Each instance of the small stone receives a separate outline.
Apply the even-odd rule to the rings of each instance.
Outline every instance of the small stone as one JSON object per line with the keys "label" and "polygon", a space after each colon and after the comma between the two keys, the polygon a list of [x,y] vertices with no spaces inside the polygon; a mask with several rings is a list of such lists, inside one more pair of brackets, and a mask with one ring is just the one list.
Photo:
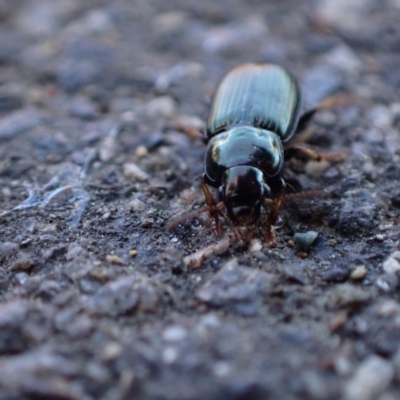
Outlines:
{"label": "small stone", "polygon": [[140,200],[135,198],[128,203],[128,207],[133,211],[138,212],[138,211],[142,211],[146,208],[146,204]]}
{"label": "small stone", "polygon": [[121,344],[117,342],[111,342],[107,344],[106,345],[102,350],[101,357],[102,361],[107,362],[108,362],[112,361],[116,359],[122,354],[123,350]]}
{"label": "small stone", "polygon": [[250,244],[250,252],[254,252],[253,253],[261,251],[262,247],[263,247],[261,241],[258,239],[253,239]]}
{"label": "small stone", "polygon": [[149,153],[146,147],[142,145],[136,148],[135,155],[140,158],[146,157]]}
{"label": "small stone", "polygon": [[181,341],[186,338],[187,334],[187,330],[183,327],[179,325],[173,325],[166,328],[163,333],[162,336],[165,341],[172,342],[177,342]]}
{"label": "small stone", "polygon": [[348,320],[348,316],[347,312],[339,312],[332,317],[329,322],[329,326],[331,331],[334,332],[338,331],[341,327],[342,328],[347,321]]}
{"label": "small stone", "polygon": [[387,107],[383,105],[376,105],[370,109],[366,115],[366,116],[373,125],[374,127],[379,128],[387,128],[391,126],[392,124],[393,119],[393,115],[390,109]]}
{"label": "small stone", "polygon": [[385,272],[394,274],[400,271],[400,251],[396,251],[390,255],[388,259],[383,262],[383,269]]}
{"label": "small stone", "polygon": [[91,120],[95,119],[98,115],[98,113],[95,105],[87,99],[82,97],[80,97],[75,99],[70,103],[69,108],[69,115],[83,120]]}
{"label": "small stone", "polygon": [[142,218],[140,222],[141,222],[142,226],[146,228],[149,228],[153,226],[155,221],[154,218],[150,217],[145,217],[143,218]]}
{"label": "small stone", "polygon": [[180,201],[185,205],[189,205],[199,198],[198,192],[192,189],[186,189],[182,191],[179,197]]}
{"label": "small stone", "polygon": [[31,268],[33,264],[33,262],[31,258],[28,254],[23,253],[19,253],[17,258],[14,262],[11,267],[12,270],[27,270]]}
{"label": "small stone", "polygon": [[359,266],[357,266],[351,273],[350,275],[351,279],[356,280],[362,280],[366,276],[368,272],[367,268],[363,265]]}
{"label": "small stone", "polygon": [[371,195],[368,191],[362,189],[356,191],[354,190],[346,192],[343,206],[340,212],[337,227],[342,234],[350,236],[356,236],[371,231],[377,225],[378,217],[380,210],[379,203],[377,199]]}
{"label": "small stone", "polygon": [[385,273],[381,275],[376,279],[375,283],[379,289],[381,289],[383,292],[390,293],[395,291],[399,283],[399,280],[396,274],[390,273]]}
{"label": "small stone", "polygon": [[138,252],[137,250],[133,249],[129,251],[130,258],[131,257],[133,258],[137,256]]}
{"label": "small stone", "polygon": [[349,47],[345,45],[339,45],[334,47],[331,51],[324,56],[323,59],[326,63],[333,67],[335,67],[346,72],[346,73],[353,74],[361,69],[362,65],[361,61],[353,50]]}
{"label": "small stone", "polygon": [[318,232],[314,231],[307,231],[309,232],[301,233],[295,233],[294,237],[293,238],[294,243],[300,248],[304,250],[308,250],[312,245],[318,236]]}
{"label": "small stone", "polygon": [[8,140],[35,128],[40,124],[41,120],[39,113],[35,110],[31,109],[26,109],[28,110],[23,110],[14,112],[0,119],[0,139]]}
{"label": "small stone", "polygon": [[130,180],[134,181],[138,181],[142,182],[148,180],[150,176],[139,167],[135,164],[131,163],[125,163],[123,167],[123,172],[125,177]]}
{"label": "small stone", "polygon": [[344,400],[372,400],[378,398],[381,393],[388,387],[394,376],[394,368],[392,364],[382,358],[375,355],[371,355],[361,363],[355,373],[347,383],[344,389]]}
{"label": "small stone", "polygon": [[161,96],[154,99],[147,103],[145,108],[146,114],[150,117],[160,117],[171,118],[175,113],[176,109],[176,105],[174,100],[169,96]]}
{"label": "small stone", "polygon": [[177,349],[176,348],[171,346],[168,346],[163,350],[162,355],[162,359],[165,364],[171,364],[175,362],[178,358],[179,354]]}
{"label": "small stone", "polygon": [[196,292],[196,297],[201,301],[212,306],[232,308],[241,314],[250,315],[257,313],[265,296],[268,294],[271,287],[271,276],[265,272],[255,269],[244,267],[238,265],[235,258],[228,263]]}
{"label": "small stone", "polygon": [[0,243],[0,256],[3,257],[7,256],[13,253],[19,249],[19,245],[17,243],[9,242],[4,242]]}
{"label": "small stone", "polygon": [[386,299],[388,300],[383,300],[383,302],[378,306],[377,310],[377,314],[378,316],[391,317],[399,316],[400,314],[400,304],[396,301],[392,299]]}
{"label": "small stone", "polygon": [[349,271],[347,267],[348,266],[337,265],[335,265],[322,272],[319,275],[323,281],[332,282],[342,282],[348,279],[349,275]]}
{"label": "small stone", "polygon": [[182,32],[186,23],[188,22],[188,17],[185,12],[178,10],[174,11],[171,11],[160,14],[155,17],[153,21],[153,29],[159,34],[168,34],[176,32]]}
{"label": "small stone", "polygon": [[68,248],[67,252],[65,256],[67,261],[70,261],[77,258],[81,255],[85,253],[85,251],[78,243],[74,242],[68,246]]}
{"label": "small stone", "polygon": [[357,305],[366,303],[370,299],[371,295],[366,291],[354,285],[345,283],[343,284],[337,285],[331,289],[328,295],[327,301],[328,305],[338,308],[351,307]]}
{"label": "small stone", "polygon": [[110,254],[106,256],[106,260],[114,264],[120,265],[124,265],[124,264],[123,260],[119,257],[115,255]]}

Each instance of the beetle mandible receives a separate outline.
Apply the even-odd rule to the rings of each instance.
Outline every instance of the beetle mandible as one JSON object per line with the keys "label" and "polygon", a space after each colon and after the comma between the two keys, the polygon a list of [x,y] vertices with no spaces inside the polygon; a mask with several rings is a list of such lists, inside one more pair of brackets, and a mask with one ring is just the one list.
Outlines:
{"label": "beetle mandible", "polygon": [[[220,83],[214,95],[208,119],[206,136],[208,143],[205,162],[205,171],[202,177],[202,186],[210,215],[213,220],[213,231],[220,233],[219,213],[225,207],[229,218],[237,225],[251,225],[260,219],[262,207],[269,207],[269,213],[264,225],[268,235],[272,236],[272,227],[276,222],[285,191],[285,183],[280,174],[284,161],[300,154],[316,161],[321,160],[321,156],[313,150],[299,146],[294,146],[284,150],[283,143],[289,141],[295,133],[303,128],[317,110],[317,108],[308,111],[300,117],[301,99],[299,87],[295,78],[282,67],[272,64],[245,64],[229,72]],[[208,187],[218,188],[219,203],[215,201]]]}

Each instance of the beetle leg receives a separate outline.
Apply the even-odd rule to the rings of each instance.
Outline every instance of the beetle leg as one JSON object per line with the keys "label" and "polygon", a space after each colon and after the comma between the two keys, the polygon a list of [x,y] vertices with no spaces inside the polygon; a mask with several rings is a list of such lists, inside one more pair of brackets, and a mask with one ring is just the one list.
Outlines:
{"label": "beetle leg", "polygon": [[285,161],[287,161],[292,158],[297,158],[300,156],[302,156],[311,160],[316,161],[321,161],[323,157],[320,154],[313,150],[306,147],[296,145],[287,149],[284,151],[284,155]]}
{"label": "beetle leg", "polygon": [[298,158],[303,157],[313,161],[317,161],[318,162],[324,160],[334,162],[341,162],[345,160],[349,153],[348,150],[337,152],[327,153],[321,154],[309,148],[301,146],[296,145],[289,148],[284,151],[284,157],[286,162],[292,158]]}
{"label": "beetle leg", "polygon": [[270,211],[265,224],[266,226],[266,237],[268,242],[270,243],[271,247],[276,247],[275,237],[273,227],[278,219],[279,211],[281,207],[284,198],[286,185],[285,181],[281,177],[277,181],[279,185],[279,192],[277,197],[271,201],[270,199],[264,199],[264,204],[270,205]]}
{"label": "beetle leg", "polygon": [[225,203],[220,203],[217,205],[207,185],[207,178],[205,174],[203,174],[201,179],[202,187],[205,198],[209,211],[209,215],[212,220],[212,229],[215,235],[218,237],[221,235],[221,230],[219,218],[219,212],[223,207]]}

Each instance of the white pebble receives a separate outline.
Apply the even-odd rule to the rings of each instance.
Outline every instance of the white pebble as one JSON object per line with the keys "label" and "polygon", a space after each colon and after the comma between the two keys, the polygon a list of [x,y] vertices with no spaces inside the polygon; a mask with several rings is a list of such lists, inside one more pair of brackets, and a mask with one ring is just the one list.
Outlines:
{"label": "white pebble", "polygon": [[183,327],[179,325],[171,325],[165,329],[162,335],[162,336],[165,341],[172,342],[177,342],[182,340],[186,338],[187,334],[187,330]]}
{"label": "white pebble", "polygon": [[143,211],[146,207],[145,203],[138,199],[132,199],[128,204],[129,208],[133,211]]}
{"label": "white pebble", "polygon": [[348,73],[354,73],[360,70],[362,66],[362,62],[361,61],[356,54],[352,49],[344,45],[338,45],[325,56],[323,58],[324,61],[330,65],[344,71]]}
{"label": "white pebble", "polygon": [[130,180],[135,181],[145,181],[149,179],[149,175],[145,172],[139,167],[135,164],[131,163],[125,163],[123,167],[123,172],[125,177]]}
{"label": "white pebble", "polygon": [[162,117],[171,118],[174,114],[176,110],[176,105],[174,100],[169,96],[161,96],[155,98],[146,104],[146,114],[150,117]]}
{"label": "white pebble", "polygon": [[392,364],[380,357],[374,355],[368,357],[365,361],[361,363],[353,376],[348,382],[344,390],[344,400],[372,400],[378,397],[387,387],[390,383],[394,375],[394,369]]}
{"label": "white pebble", "polygon": [[392,273],[394,274],[399,271],[400,271],[400,251],[395,251],[395,252],[391,254],[387,260],[383,262],[383,270],[388,273]]}

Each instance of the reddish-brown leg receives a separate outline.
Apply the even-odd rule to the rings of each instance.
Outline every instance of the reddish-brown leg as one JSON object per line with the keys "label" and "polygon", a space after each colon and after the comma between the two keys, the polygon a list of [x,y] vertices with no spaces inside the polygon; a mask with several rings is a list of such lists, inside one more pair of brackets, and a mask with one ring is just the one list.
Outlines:
{"label": "reddish-brown leg", "polygon": [[218,237],[221,235],[221,230],[219,218],[219,212],[224,207],[223,203],[220,203],[217,205],[207,185],[206,175],[203,174],[201,179],[203,192],[205,196],[206,203],[209,209],[209,215],[212,220],[212,229],[214,234]]}
{"label": "reddish-brown leg", "polygon": [[277,246],[275,239],[275,236],[273,228],[277,220],[282,203],[284,198],[286,185],[283,179],[279,177],[279,182],[280,186],[278,195],[274,200],[266,199],[264,200],[264,204],[270,206],[270,210],[269,214],[265,223],[266,233],[266,238],[272,248]]}
{"label": "reddish-brown leg", "polygon": [[289,148],[284,151],[284,155],[285,161],[289,160],[292,158],[297,158],[302,157],[315,161],[320,161],[322,160],[322,156],[320,154],[313,150],[306,147],[296,145]]}

